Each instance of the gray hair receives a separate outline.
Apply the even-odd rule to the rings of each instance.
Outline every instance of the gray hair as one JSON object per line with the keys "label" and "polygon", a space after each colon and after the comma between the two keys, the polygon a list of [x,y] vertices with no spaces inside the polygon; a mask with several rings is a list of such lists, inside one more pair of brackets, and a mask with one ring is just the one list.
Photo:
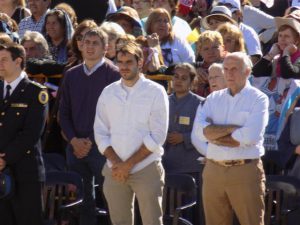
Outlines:
{"label": "gray hair", "polygon": [[29,31],[29,30],[25,32],[24,36],[21,41],[22,46],[27,41],[33,41],[37,46],[41,52],[44,57],[48,55],[49,55],[49,47],[47,42],[43,35],[41,33],[33,31]]}
{"label": "gray hair", "polygon": [[248,68],[250,72],[250,74],[253,66],[253,65],[251,60],[249,56],[244,52],[234,52],[232,53],[228,53],[225,58],[225,59],[230,57],[231,58],[237,58],[241,60],[243,64],[243,71],[246,71]]}
{"label": "gray hair", "polygon": [[223,64],[221,63],[214,63],[210,65],[208,69],[209,73],[211,69],[218,68],[223,71]]}
{"label": "gray hair", "polygon": [[126,33],[122,27],[118,24],[114,22],[103,22],[100,27],[103,31],[107,33],[107,35],[111,37],[112,36],[115,38],[113,39],[117,39],[123,35],[127,34]]}

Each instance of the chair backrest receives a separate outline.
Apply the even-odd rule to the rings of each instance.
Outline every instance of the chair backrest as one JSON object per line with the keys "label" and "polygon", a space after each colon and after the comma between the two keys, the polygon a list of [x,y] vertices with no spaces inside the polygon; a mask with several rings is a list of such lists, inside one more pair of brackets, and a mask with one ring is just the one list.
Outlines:
{"label": "chair backrest", "polygon": [[284,218],[283,217],[284,213],[289,209],[293,208],[295,204],[296,197],[299,196],[300,190],[300,180],[296,179],[296,178],[284,175],[267,175],[266,180],[266,191],[265,208],[266,206],[265,213],[265,225],[276,224],[281,224]]}
{"label": "chair backrest", "polygon": [[178,218],[178,214],[181,209],[186,208],[193,207],[196,203],[196,196],[197,186],[195,180],[192,176],[188,175],[180,174],[166,174],[165,181],[164,193],[163,204],[164,215],[167,216],[175,217],[172,224],[191,224],[183,218]]}
{"label": "chair backrest", "polygon": [[81,204],[83,197],[83,183],[82,179],[79,174],[73,172],[57,171],[46,172],[46,180],[44,189],[43,193],[44,201],[44,216],[45,220],[52,221],[57,221],[61,219],[61,209],[65,206],[70,204],[72,205]]}

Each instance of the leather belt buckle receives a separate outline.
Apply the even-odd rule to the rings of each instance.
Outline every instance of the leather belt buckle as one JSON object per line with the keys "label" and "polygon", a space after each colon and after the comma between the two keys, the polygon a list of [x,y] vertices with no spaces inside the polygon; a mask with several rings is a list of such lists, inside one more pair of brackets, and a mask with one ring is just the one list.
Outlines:
{"label": "leather belt buckle", "polygon": [[240,166],[251,162],[254,160],[252,159],[242,159],[238,160],[226,160],[220,161],[210,160],[216,164],[226,167],[236,166]]}

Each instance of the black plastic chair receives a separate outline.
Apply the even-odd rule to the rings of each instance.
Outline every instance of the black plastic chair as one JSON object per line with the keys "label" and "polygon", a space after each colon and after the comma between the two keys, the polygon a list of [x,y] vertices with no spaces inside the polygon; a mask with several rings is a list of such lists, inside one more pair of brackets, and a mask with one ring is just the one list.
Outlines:
{"label": "black plastic chair", "polygon": [[68,224],[74,224],[78,216],[78,208],[81,204],[83,199],[83,183],[82,179],[79,174],[73,172],[57,171],[46,172],[46,180],[44,189],[43,193],[44,197],[44,214],[45,224],[60,224],[64,221],[68,221]]}
{"label": "black plastic chair", "polygon": [[288,216],[298,211],[300,212],[300,180],[293,177],[288,176],[284,175],[268,175],[266,178],[266,196],[265,225],[288,225]]}
{"label": "black plastic chair", "polygon": [[164,225],[170,224],[175,225],[192,225],[191,222],[184,218],[182,214],[184,210],[191,208],[196,205],[197,195],[196,196],[197,186],[193,177],[188,175],[180,174],[166,174],[165,181],[164,196],[163,200],[164,218]]}

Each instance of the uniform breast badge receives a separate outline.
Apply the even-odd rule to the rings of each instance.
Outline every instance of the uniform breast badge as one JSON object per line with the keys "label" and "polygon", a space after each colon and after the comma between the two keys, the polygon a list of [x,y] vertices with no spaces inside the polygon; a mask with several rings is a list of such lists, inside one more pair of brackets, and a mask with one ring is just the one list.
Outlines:
{"label": "uniform breast badge", "polygon": [[46,104],[48,102],[49,98],[47,91],[41,91],[38,96],[38,99],[41,104]]}

